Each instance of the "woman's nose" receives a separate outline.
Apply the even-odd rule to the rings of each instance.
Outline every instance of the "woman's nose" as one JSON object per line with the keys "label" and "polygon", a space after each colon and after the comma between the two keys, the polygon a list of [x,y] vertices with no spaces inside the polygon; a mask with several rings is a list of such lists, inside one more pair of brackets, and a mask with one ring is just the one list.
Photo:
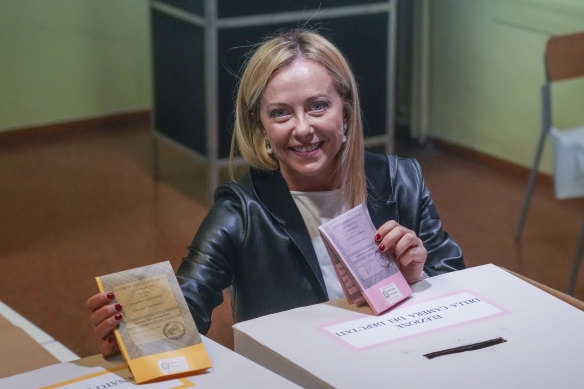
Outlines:
{"label": "woman's nose", "polygon": [[295,135],[300,138],[304,138],[312,135],[314,132],[312,125],[308,119],[308,118],[304,117],[300,117],[297,121],[295,127]]}

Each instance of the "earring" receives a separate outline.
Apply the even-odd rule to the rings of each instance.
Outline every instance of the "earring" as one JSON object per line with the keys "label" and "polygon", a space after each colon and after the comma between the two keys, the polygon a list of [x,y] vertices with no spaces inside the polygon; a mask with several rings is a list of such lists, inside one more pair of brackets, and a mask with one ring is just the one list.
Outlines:
{"label": "earring", "polygon": [[265,138],[265,143],[266,151],[270,156],[273,153],[270,142],[267,138]]}
{"label": "earring", "polygon": [[342,143],[346,143],[347,141],[347,137],[346,135],[348,131],[348,125],[345,123],[343,126],[343,132]]}

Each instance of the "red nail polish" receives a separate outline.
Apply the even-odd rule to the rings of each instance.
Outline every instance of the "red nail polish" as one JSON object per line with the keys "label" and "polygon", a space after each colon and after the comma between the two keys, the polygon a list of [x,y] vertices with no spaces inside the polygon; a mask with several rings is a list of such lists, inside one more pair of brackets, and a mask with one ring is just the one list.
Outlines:
{"label": "red nail polish", "polygon": [[381,235],[380,234],[376,234],[375,236],[375,240],[377,241],[381,240]]}
{"label": "red nail polish", "polygon": [[114,319],[118,321],[122,320],[122,315],[120,313],[117,313],[114,315]]}
{"label": "red nail polish", "polygon": [[122,305],[118,303],[114,305],[115,310],[119,312],[122,311]]}
{"label": "red nail polish", "polygon": [[106,294],[108,300],[114,300],[115,298],[115,294],[112,292],[108,292],[107,295]]}
{"label": "red nail polish", "polygon": [[107,339],[107,342],[111,344],[112,343],[113,343],[115,339],[114,338],[113,336],[109,336]]}
{"label": "red nail polish", "polygon": [[378,247],[380,251],[384,251],[385,250],[385,246],[382,244],[380,244],[379,247]]}

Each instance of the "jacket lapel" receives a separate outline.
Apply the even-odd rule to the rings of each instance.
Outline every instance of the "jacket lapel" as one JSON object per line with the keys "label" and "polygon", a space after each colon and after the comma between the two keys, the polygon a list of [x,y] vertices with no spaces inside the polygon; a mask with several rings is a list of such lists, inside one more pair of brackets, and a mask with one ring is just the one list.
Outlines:
{"label": "jacket lapel", "polygon": [[302,254],[305,261],[312,274],[314,275],[324,297],[327,297],[325,285],[318,261],[310,238],[301,215],[289,191],[286,183],[279,171],[267,171],[250,169],[251,173],[253,186],[257,197],[260,201],[271,214],[283,227]]}

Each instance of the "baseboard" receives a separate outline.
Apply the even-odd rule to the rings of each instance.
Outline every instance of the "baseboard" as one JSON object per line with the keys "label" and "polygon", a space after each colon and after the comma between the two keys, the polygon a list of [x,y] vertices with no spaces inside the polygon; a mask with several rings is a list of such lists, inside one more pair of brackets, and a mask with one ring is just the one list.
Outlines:
{"label": "baseboard", "polygon": [[[465,159],[475,161],[484,165],[486,165],[498,170],[503,170],[527,180],[530,173],[531,169],[501,159],[463,146],[453,144],[449,142],[440,139],[432,138],[430,141],[436,148],[461,157]],[[547,173],[538,172],[536,181],[548,185],[553,185],[553,177]]]}
{"label": "baseboard", "polygon": [[4,144],[34,139],[36,140],[53,139],[56,137],[87,133],[92,131],[108,129],[107,130],[123,129],[129,126],[134,127],[141,125],[149,125],[151,116],[151,110],[143,110],[134,112],[122,113],[101,117],[37,126],[0,132],[0,143]]}

